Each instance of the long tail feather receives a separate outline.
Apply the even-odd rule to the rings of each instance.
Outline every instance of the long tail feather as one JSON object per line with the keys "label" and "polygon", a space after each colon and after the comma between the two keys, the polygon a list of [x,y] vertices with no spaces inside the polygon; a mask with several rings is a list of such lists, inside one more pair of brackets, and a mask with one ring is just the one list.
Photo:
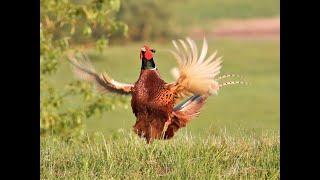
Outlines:
{"label": "long tail feather", "polygon": [[220,76],[215,79],[216,81],[227,78],[232,77],[236,77],[240,78],[243,77],[237,74],[226,74],[221,76]]}
{"label": "long tail feather", "polygon": [[164,139],[169,139],[173,137],[176,131],[177,131],[181,128],[185,127],[188,122],[193,118],[199,115],[200,110],[201,108],[204,104],[207,98],[207,96],[198,95],[195,95],[191,96],[181,103],[174,107],[172,123],[169,125],[165,131],[164,135]]}
{"label": "long tail feather", "polygon": [[194,95],[188,98],[184,101],[175,106],[173,110],[174,112],[174,116],[175,114],[178,118],[180,122],[183,126],[193,118],[197,116],[199,113],[202,106],[204,105],[205,101],[207,98],[206,96],[198,95]]}
{"label": "long tail feather", "polygon": [[248,82],[242,81],[228,81],[230,82],[226,82],[224,83],[219,85],[219,88],[226,86],[238,84],[248,85]]}

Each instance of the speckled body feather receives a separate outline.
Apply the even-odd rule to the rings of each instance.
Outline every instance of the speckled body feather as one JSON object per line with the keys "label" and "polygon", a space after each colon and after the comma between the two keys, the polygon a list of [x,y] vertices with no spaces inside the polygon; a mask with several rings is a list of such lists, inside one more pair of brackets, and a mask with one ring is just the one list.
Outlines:
{"label": "speckled body feather", "polygon": [[138,135],[146,138],[149,143],[153,139],[160,139],[162,136],[162,131],[166,122],[172,117],[173,113],[173,109],[175,102],[175,94],[165,87],[165,83],[161,78],[157,70],[142,70],[139,78],[132,89],[132,97],[131,104],[133,112],[137,118],[136,124],[134,126],[134,130]]}

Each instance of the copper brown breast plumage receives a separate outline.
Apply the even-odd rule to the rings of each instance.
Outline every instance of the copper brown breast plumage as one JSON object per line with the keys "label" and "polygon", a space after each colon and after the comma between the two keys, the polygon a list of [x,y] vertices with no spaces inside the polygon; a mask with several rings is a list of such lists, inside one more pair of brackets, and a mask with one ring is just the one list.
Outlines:
{"label": "copper brown breast plumage", "polygon": [[[176,41],[172,43],[176,49],[175,51],[170,51],[176,59],[178,63],[179,67],[174,69],[173,74],[177,80],[171,83],[166,83],[160,76],[158,69],[155,64],[153,54],[154,56],[155,50],[145,45],[140,51],[141,68],[140,75],[136,83],[132,84],[121,83],[114,80],[105,73],[98,74],[85,56],[80,59],[76,59],[73,55],[69,55],[69,62],[73,65],[75,74],[82,79],[94,83],[99,92],[111,92],[121,94],[132,95],[131,105],[133,113],[136,117],[136,122],[133,128],[134,132],[146,139],[148,143],[156,139],[171,139],[179,129],[186,126],[188,122],[199,114],[201,108],[209,96],[216,94],[221,87],[232,84],[243,84],[246,82],[238,81],[231,81],[223,83],[217,82],[228,77],[234,77],[234,75],[227,75],[216,77],[220,73],[221,65],[221,58],[216,58],[216,52],[206,58],[208,46],[205,38],[204,40],[201,52],[199,56],[195,42],[189,38],[184,41],[179,39],[180,47]],[[187,97],[187,99],[177,104],[177,102]]]}
{"label": "copper brown breast plumage", "polygon": [[163,130],[165,124],[172,115],[173,107],[175,103],[175,97],[173,92],[165,86],[166,84],[161,78],[157,70],[146,70],[142,70],[142,71],[138,80],[132,89],[132,96],[131,105],[134,113],[137,118],[137,122],[134,126],[134,130],[138,135],[146,138],[149,143],[151,139],[159,139],[163,134],[162,130]]}

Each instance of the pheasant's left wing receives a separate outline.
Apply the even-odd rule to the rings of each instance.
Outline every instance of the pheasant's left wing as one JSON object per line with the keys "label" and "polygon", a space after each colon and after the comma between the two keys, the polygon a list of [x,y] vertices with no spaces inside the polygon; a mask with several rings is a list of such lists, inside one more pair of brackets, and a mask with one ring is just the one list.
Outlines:
{"label": "pheasant's left wing", "polygon": [[194,41],[190,38],[186,38],[186,41],[180,40],[179,39],[180,47],[179,47],[175,40],[173,43],[177,51],[169,51],[173,54],[177,61],[179,66],[178,69],[174,70],[173,74],[177,77],[176,81],[166,85],[171,89],[177,93],[179,97],[191,94],[198,94],[208,96],[215,93],[219,90],[219,85],[215,78],[220,72],[222,62],[220,57],[216,58],[217,52],[215,52],[210,56],[206,58],[208,47],[206,39],[204,39],[202,48],[199,58],[197,47]]}
{"label": "pheasant's left wing", "polygon": [[109,77],[107,73],[102,73],[98,74],[88,59],[85,55],[82,55],[82,57],[78,59],[73,56],[74,55],[68,54],[68,58],[69,62],[73,65],[74,71],[74,72],[80,79],[85,80],[91,82],[95,84],[98,91],[103,93],[106,92],[111,92],[119,94],[130,94],[131,90],[134,85],[132,84],[121,83],[116,81]]}

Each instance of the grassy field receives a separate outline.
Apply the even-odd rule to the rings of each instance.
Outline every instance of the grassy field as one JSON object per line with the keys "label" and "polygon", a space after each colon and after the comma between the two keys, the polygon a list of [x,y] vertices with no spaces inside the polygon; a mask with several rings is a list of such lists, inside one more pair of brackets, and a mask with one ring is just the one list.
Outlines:
{"label": "grassy field", "polygon": [[[219,40],[209,40],[209,52],[213,52],[216,48],[224,58],[222,73],[234,73],[242,75],[251,84],[248,86],[234,86],[225,88],[220,91],[218,96],[210,97],[203,109],[199,117],[193,120],[188,127],[183,130],[187,130],[195,135],[207,135],[207,133],[218,133],[220,129],[225,129],[231,134],[235,134],[245,131],[257,133],[261,133],[265,131],[278,131],[280,114],[279,111],[279,91],[280,87],[279,70],[279,41],[273,41],[243,40],[221,39]],[[114,78],[119,81],[126,82],[135,82],[138,77],[140,69],[139,50],[143,43],[130,44],[132,45],[110,47],[102,54],[89,50],[88,54],[96,68],[100,71],[106,71]],[[121,128],[129,132],[135,121],[129,102],[128,108],[117,109],[114,111],[105,113],[101,119],[87,119],[87,132],[93,132],[99,131],[107,135]],[[156,54],[156,63],[164,79],[169,82],[173,80],[169,71],[177,64],[171,55],[161,50],[167,48],[171,48],[171,44],[150,44],[159,51]],[[69,65],[65,62],[61,70],[53,80],[59,86],[64,84],[73,80],[73,76]],[[74,100],[75,103],[82,103],[77,100]]]}
{"label": "grassy field", "polygon": [[174,9],[174,14],[180,25],[187,26],[191,24],[197,25],[202,27],[216,19],[229,19],[238,18],[236,19],[270,17],[279,16],[280,12],[280,0],[196,0],[181,0],[179,1],[173,1],[172,5],[172,9]]}
{"label": "grassy field", "polygon": [[157,141],[148,146],[143,140],[139,139],[134,135],[126,132],[118,132],[114,138],[106,138],[102,135],[90,136],[85,136],[77,140],[66,142],[53,137],[47,137],[45,141],[41,141],[41,179],[279,179],[279,153],[280,149],[279,144],[279,134],[270,134],[257,137],[245,137],[233,138],[227,135],[215,136],[210,136],[200,139],[195,138],[190,135],[179,136],[171,141]]}

